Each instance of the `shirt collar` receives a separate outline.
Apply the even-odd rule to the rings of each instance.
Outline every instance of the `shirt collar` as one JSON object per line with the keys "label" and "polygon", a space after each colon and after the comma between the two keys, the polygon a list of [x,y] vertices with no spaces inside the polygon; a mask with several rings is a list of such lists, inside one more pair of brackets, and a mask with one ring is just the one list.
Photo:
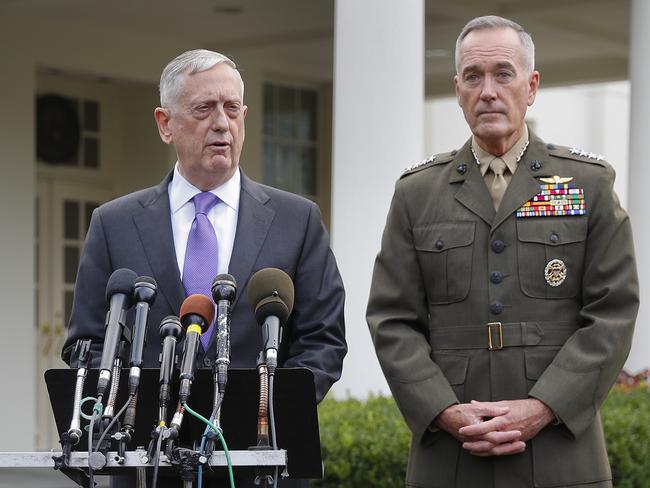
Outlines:
{"label": "shirt collar", "polygon": [[[504,154],[500,157],[505,163],[511,174],[514,174],[518,162],[528,145],[529,141],[529,134],[527,126],[524,123],[524,131],[522,135],[512,147]],[[484,150],[476,141],[475,137],[472,135],[472,149],[480,169],[481,175],[485,175],[491,162],[498,157]]]}
{"label": "shirt collar", "polygon": [[[174,168],[173,176],[168,188],[170,201],[170,209],[172,213],[175,213],[201,191],[181,175],[179,171],[177,162]],[[241,178],[239,169],[237,169],[231,178],[218,187],[209,191],[217,196],[221,201],[236,211],[238,210]]]}

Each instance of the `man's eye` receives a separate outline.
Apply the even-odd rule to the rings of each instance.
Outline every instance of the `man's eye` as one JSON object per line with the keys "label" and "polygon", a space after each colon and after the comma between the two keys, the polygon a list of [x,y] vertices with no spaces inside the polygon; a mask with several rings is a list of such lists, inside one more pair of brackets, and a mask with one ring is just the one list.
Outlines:
{"label": "man's eye", "polygon": [[478,75],[474,74],[469,74],[465,76],[465,81],[470,82],[474,82],[478,80],[479,79]]}

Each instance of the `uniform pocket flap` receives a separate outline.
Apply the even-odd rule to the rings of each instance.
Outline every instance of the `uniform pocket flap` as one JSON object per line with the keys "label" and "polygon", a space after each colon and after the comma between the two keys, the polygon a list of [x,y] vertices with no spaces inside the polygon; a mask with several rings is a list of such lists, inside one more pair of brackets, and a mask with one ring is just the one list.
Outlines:
{"label": "uniform pocket flap", "polygon": [[536,349],[525,350],[526,377],[531,380],[536,380],[540,377],[550,364],[559,350],[559,348],[542,349],[536,348]]}
{"label": "uniform pocket flap", "polygon": [[456,222],[454,223],[437,223],[420,226],[413,228],[414,244],[416,250],[436,253],[448,250],[454,248],[468,246],[474,241],[475,226],[475,222]]}
{"label": "uniform pocket flap", "polygon": [[469,359],[467,356],[450,353],[435,353],[433,358],[435,362],[440,368],[444,375],[451,385],[459,385],[465,382]]}
{"label": "uniform pocket flap", "polygon": [[551,246],[555,246],[584,241],[587,234],[587,219],[582,217],[544,217],[540,218],[517,219],[517,234],[520,241],[527,242],[539,243]]}

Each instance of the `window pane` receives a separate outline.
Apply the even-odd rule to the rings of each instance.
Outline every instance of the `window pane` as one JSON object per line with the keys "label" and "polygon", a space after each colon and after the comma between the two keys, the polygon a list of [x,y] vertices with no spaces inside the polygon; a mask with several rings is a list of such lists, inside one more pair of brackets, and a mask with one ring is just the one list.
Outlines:
{"label": "window pane", "polygon": [[293,138],[296,134],[295,120],[296,102],[295,90],[285,87],[278,87],[278,91],[277,134],[282,137]]}
{"label": "window pane", "polygon": [[264,142],[263,147],[263,173],[262,177],[264,182],[269,185],[274,186],[275,178],[275,153],[276,149],[275,145],[269,142]]}
{"label": "window pane", "polygon": [[90,168],[97,168],[99,165],[99,140],[95,138],[85,137],[83,147],[84,145],[84,166]]}
{"label": "window pane", "polygon": [[313,196],[317,195],[317,188],[316,153],[315,149],[310,147],[302,148],[301,193]]}
{"label": "window pane", "polygon": [[64,239],[79,239],[79,203],[75,201],[65,200],[64,203]]}
{"label": "window pane", "polygon": [[300,93],[300,109],[298,123],[298,132],[297,137],[302,140],[315,141],[317,138],[316,134],[317,130],[316,124],[317,104],[317,96],[315,91],[301,90]]}
{"label": "window pane", "polygon": [[263,130],[265,135],[272,135],[275,133],[274,118],[276,107],[275,109],[274,95],[275,91],[272,85],[268,84],[264,84],[264,126]]}
{"label": "window pane", "polygon": [[84,125],[84,129],[89,131],[99,132],[99,104],[95,101],[90,101],[88,100],[83,102]]}
{"label": "window pane", "polygon": [[76,279],[76,274],[79,262],[79,248],[75,246],[65,246],[64,251],[64,277],[65,283],[74,284]]}

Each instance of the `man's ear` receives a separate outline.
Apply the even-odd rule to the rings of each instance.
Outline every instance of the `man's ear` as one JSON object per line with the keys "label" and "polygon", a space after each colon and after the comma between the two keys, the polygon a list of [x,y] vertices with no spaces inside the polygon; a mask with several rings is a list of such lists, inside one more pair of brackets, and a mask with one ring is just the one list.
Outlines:
{"label": "man's ear", "polygon": [[161,139],[164,143],[169,144],[173,143],[172,133],[169,126],[170,118],[170,114],[168,110],[161,107],[157,107],[154,111],[154,115]]}

